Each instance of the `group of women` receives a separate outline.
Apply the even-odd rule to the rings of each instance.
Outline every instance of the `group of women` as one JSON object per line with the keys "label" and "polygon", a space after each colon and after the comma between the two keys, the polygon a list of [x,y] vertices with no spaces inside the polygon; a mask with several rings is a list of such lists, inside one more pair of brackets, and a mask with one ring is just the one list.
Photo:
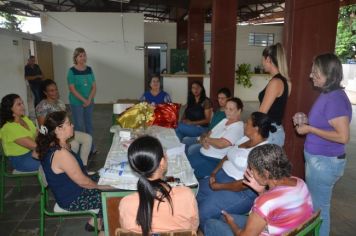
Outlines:
{"label": "group of women", "polygon": [[[241,120],[243,104],[239,98],[232,98],[227,88],[218,91],[219,110],[213,114],[212,104],[200,82],[193,82],[190,87],[187,105],[183,117],[176,130],[177,137],[187,146],[187,155],[199,181],[199,189],[197,197],[186,187],[172,187],[163,179],[167,168],[167,158],[159,141],[151,136],[138,137],[129,147],[128,160],[131,167],[140,176],[137,185],[138,192],[124,198],[120,204],[120,224],[124,228],[147,235],[151,233],[179,229],[197,230],[199,224],[205,235],[242,235],[281,234],[298,225],[310,217],[314,209],[320,209],[323,220],[321,235],[329,235],[330,222],[329,215],[332,190],[335,183],[343,174],[346,162],[345,145],[349,140],[349,126],[352,115],[351,105],[341,85],[342,67],[340,60],[334,54],[323,54],[316,57],[313,63],[311,77],[314,85],[321,93],[304,122],[295,122],[297,134],[306,135],[304,154],[306,171],[306,186],[301,179],[291,176],[291,165],[282,149],[285,137],[282,123],[288,97],[291,92],[291,84],[288,75],[284,51],[280,43],[268,47],[263,51],[262,60],[264,69],[273,76],[259,96],[260,106],[258,111],[252,113],[244,126]],[[74,131],[63,104],[58,98],[56,83],[48,81],[44,87],[46,98],[36,110],[40,127],[38,135],[34,125],[25,115],[24,105],[20,97],[14,94],[6,95],[1,102],[1,114],[0,135],[5,152],[14,168],[21,171],[37,170],[40,161],[57,202],[64,209],[77,210],[101,208],[100,191],[111,187],[97,185],[94,177],[88,175],[83,164],[85,160],[72,151],[70,143]],[[74,54],[74,65],[68,72],[71,108],[75,127],[83,133],[92,134],[92,120],[93,101],[96,91],[95,78],[91,68],[86,65],[86,55],[84,49],[78,48]],[[160,89],[159,77],[153,77],[150,82],[150,90],[143,95],[141,99],[156,104],[171,101],[169,95]],[[78,140],[81,133],[76,131],[74,140],[83,146],[85,142]],[[92,222],[88,221],[85,229],[92,230]],[[37,159],[32,159],[34,152]]]}

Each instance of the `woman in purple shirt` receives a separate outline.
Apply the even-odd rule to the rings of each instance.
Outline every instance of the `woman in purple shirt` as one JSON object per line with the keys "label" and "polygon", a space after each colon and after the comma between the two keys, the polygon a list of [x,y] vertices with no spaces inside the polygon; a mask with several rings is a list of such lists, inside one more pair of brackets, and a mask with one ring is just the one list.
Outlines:
{"label": "woman in purple shirt", "polygon": [[311,193],[314,207],[316,209],[320,208],[323,221],[321,228],[320,235],[329,236],[330,224],[329,214],[331,198],[333,187],[337,181],[343,174],[346,162],[345,145],[349,142],[350,124],[352,113],[352,108],[350,102],[341,85],[343,75],[341,62],[334,54],[328,53],[317,56],[313,63],[311,75],[314,86],[320,89],[321,93],[315,102],[309,114],[309,124],[300,124],[296,126],[296,131],[301,135],[306,135],[306,139],[304,149],[306,176],[306,182]]}

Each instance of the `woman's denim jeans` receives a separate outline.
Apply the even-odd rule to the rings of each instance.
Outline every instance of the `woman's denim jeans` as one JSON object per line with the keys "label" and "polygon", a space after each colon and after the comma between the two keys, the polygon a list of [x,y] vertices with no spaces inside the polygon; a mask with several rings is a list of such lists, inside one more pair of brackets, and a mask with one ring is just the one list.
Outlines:
{"label": "woman's denim jeans", "polygon": [[209,127],[203,127],[199,125],[192,125],[186,124],[182,122],[180,122],[179,121],[178,126],[175,131],[176,131],[176,134],[181,142],[184,137],[199,137],[202,133],[207,132],[208,128]]}
{"label": "woman's denim jeans", "polygon": [[305,161],[306,179],[306,183],[311,194],[313,203],[314,210],[321,209],[321,217],[323,220],[320,231],[320,236],[328,236],[330,229],[330,209],[331,199],[333,188],[335,184],[343,175],[346,162],[346,159],[339,159],[336,157],[330,157],[319,155],[315,155],[311,154],[304,150]]}
{"label": "woman's denim jeans", "polygon": [[[75,130],[78,131],[84,132],[90,134],[93,138],[93,123],[92,121],[94,104],[92,104],[86,107],[81,106],[83,105],[70,105],[72,113],[72,116]],[[93,143],[91,150],[92,148],[92,151],[95,150],[94,144]]]}
{"label": "woman's denim jeans", "polygon": [[201,146],[202,148],[201,144],[194,144],[189,147],[189,148],[187,152],[187,157],[189,161],[191,166],[194,170],[194,173],[197,179],[200,179],[210,175],[215,168],[219,163],[221,161],[220,159],[207,156],[204,155],[200,152]]}
{"label": "woman's denim jeans", "polygon": [[276,127],[276,132],[272,133],[273,132],[269,132],[269,136],[267,140],[269,144],[275,144],[281,147],[285,146],[284,145],[285,139],[285,133],[284,129],[282,125],[277,125],[276,123],[272,123],[272,125]]}
{"label": "woman's denim jeans", "polygon": [[[250,211],[251,208],[257,195],[255,192],[248,188],[248,189],[241,191],[231,191],[225,190],[215,191],[210,188],[209,181],[209,177],[199,180],[199,190],[197,196],[198,207],[199,211],[200,227],[203,231],[208,219],[219,219],[222,209],[229,213],[236,214],[244,214]],[[229,176],[221,168],[216,175],[216,182],[221,183],[228,183],[236,181],[236,180]]]}
{"label": "woman's denim jeans", "polygon": [[19,156],[8,156],[9,159],[12,167],[18,171],[27,172],[37,171],[39,167],[40,163],[40,161],[32,157],[32,151],[29,151],[29,152]]}
{"label": "woman's denim jeans", "polygon": [[[204,232],[204,236],[215,236],[219,235],[224,236],[234,236],[230,226],[226,223],[223,215],[221,215],[220,219],[209,219],[205,225]],[[235,224],[239,225],[240,230],[244,228],[246,224],[248,216],[244,215],[237,215],[231,214],[231,215],[234,219]]]}

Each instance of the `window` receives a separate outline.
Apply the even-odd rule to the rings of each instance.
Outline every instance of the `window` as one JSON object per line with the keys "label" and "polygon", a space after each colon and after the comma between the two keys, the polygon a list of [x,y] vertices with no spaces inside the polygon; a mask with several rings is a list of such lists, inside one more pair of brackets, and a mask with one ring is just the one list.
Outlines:
{"label": "window", "polygon": [[249,38],[248,45],[251,46],[263,46],[263,47],[271,45],[274,43],[274,34],[272,33],[256,33],[252,32],[254,33],[249,33]]}

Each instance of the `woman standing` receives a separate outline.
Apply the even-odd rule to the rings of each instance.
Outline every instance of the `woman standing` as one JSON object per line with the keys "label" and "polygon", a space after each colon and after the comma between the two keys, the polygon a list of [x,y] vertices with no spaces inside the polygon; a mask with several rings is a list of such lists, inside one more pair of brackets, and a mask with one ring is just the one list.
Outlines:
{"label": "woman standing", "polygon": [[321,93],[315,102],[309,114],[309,124],[301,124],[296,127],[296,131],[302,135],[307,134],[304,149],[306,176],[306,182],[311,193],[314,207],[316,209],[321,209],[321,214],[323,221],[321,228],[320,235],[328,236],[330,229],[330,219],[329,215],[332,192],[334,185],[339,179],[343,175],[346,162],[345,145],[349,142],[350,128],[350,123],[352,116],[352,108],[350,102],[341,85],[343,76],[342,65],[339,59],[334,54],[328,53],[317,56],[314,60],[310,76],[312,79],[314,86],[320,89]]}
{"label": "woman standing", "polygon": [[205,90],[202,83],[198,81],[194,81],[191,85],[190,91],[188,93],[188,98],[187,107],[184,113],[183,118],[176,129],[176,133],[177,137],[181,140],[185,137],[197,137],[206,131],[207,131],[209,123],[211,119],[212,113],[212,105],[210,99],[206,95]]}
{"label": "woman standing", "polygon": [[172,187],[163,180],[167,169],[167,158],[164,153],[162,146],[158,139],[150,136],[142,136],[134,141],[129,147],[128,152],[128,161],[133,171],[137,173],[139,177],[137,184],[138,192],[125,197],[120,202],[119,208],[120,216],[120,224],[122,228],[132,231],[140,233],[145,236],[156,233],[174,230],[192,230],[196,231],[199,223],[197,205],[194,194],[190,188],[182,186]]}
{"label": "woman standing", "polygon": [[33,158],[32,152],[36,147],[35,138],[37,134],[36,128],[32,121],[25,115],[25,109],[23,101],[18,94],[9,94],[2,98],[1,105],[1,109],[0,137],[5,155],[8,157],[13,168],[19,171],[28,172],[33,171],[37,171],[39,167],[39,161]]}
{"label": "woman standing", "polygon": [[169,94],[162,90],[161,89],[161,85],[159,76],[152,76],[149,82],[149,84],[150,90],[145,92],[140,99],[141,102],[145,101],[153,105],[161,104],[164,103],[168,103],[172,102],[170,97]]}
{"label": "woman standing", "polygon": [[[73,58],[74,66],[70,68],[67,75],[67,79],[69,87],[69,100],[72,112],[75,130],[87,133],[93,136],[93,128],[92,119],[94,104],[94,99],[96,92],[96,86],[95,77],[91,68],[86,65],[87,59],[86,51],[82,48],[76,48],[73,54]],[[96,151],[94,144],[93,143],[91,152],[95,153]]]}
{"label": "woman standing", "polygon": [[258,97],[260,104],[259,111],[268,114],[273,121],[273,125],[277,128],[277,132],[271,133],[267,142],[276,144],[280,146],[284,146],[285,134],[282,124],[283,117],[288,97],[291,91],[291,83],[288,76],[288,71],[286,59],[283,47],[279,42],[277,44],[269,46],[265,48],[262,54],[262,63],[265,71],[272,75],[272,78],[264,89],[260,92]]}

